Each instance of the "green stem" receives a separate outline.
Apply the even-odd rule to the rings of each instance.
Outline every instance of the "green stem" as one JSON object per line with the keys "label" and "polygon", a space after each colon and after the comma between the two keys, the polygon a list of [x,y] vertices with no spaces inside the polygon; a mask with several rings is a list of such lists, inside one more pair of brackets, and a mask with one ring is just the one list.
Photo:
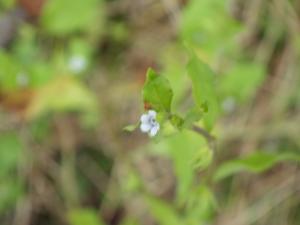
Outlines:
{"label": "green stem", "polygon": [[199,134],[205,138],[209,144],[213,144],[215,141],[216,140],[214,136],[213,136],[208,132],[204,129],[203,128],[196,125],[193,125],[191,128],[191,130]]}

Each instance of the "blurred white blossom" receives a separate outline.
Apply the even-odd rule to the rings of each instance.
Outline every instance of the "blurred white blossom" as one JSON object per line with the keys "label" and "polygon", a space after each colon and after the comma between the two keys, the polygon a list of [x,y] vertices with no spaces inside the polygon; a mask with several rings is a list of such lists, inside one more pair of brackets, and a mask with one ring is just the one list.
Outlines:
{"label": "blurred white blossom", "polygon": [[16,77],[16,81],[17,85],[21,87],[25,87],[27,86],[29,82],[29,78],[28,78],[27,74],[26,74],[22,72],[18,73]]}
{"label": "blurred white blossom", "polygon": [[158,122],[156,120],[156,115],[157,113],[153,110],[149,110],[147,113],[142,115],[140,119],[141,123],[140,128],[143,133],[148,133],[149,136],[152,137],[156,135],[160,128],[160,126]]}
{"label": "blurred white blossom", "polygon": [[222,107],[224,111],[224,112],[229,113],[233,112],[235,110],[236,106],[236,101],[234,97],[230,96],[231,97],[227,97],[222,103]]}
{"label": "blurred white blossom", "polygon": [[69,64],[68,62],[69,68],[70,70],[75,73],[79,73],[83,71],[87,66],[87,61],[85,57],[78,55],[74,55],[76,56],[72,56],[69,60]]}

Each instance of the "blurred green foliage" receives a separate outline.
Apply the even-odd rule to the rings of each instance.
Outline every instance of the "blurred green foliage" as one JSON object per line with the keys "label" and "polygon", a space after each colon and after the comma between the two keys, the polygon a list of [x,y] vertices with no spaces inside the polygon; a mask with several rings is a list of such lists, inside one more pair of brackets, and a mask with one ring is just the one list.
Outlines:
{"label": "blurred green foliage", "polygon": [[0,212],[5,210],[7,208],[13,207],[15,202],[22,196],[23,192],[23,185],[22,181],[18,176],[19,171],[22,165],[23,151],[22,144],[17,135],[13,133],[7,133],[5,134],[1,134],[0,141],[0,171],[1,169],[0,176]]}
{"label": "blurred green foliage", "polygon": [[277,163],[284,161],[292,161],[299,162],[300,159],[299,154],[291,153],[287,152],[274,154],[275,153],[268,153],[260,151],[258,151],[254,153],[241,159],[235,159],[225,163],[221,165],[220,166],[216,172],[214,179],[217,180],[223,179],[231,175],[244,171],[246,171],[254,173],[260,173],[272,167]]}
{"label": "blurred green foliage", "polygon": [[104,222],[100,220],[95,211],[91,209],[75,209],[71,211],[70,211],[68,215],[68,220],[69,220],[71,225],[79,225],[83,224],[90,225],[103,225],[104,223]]}
{"label": "blurred green foliage", "polygon": [[[230,16],[227,8],[231,1],[207,0],[189,0],[182,6],[177,38],[168,41],[161,51],[144,63],[158,69],[145,69],[140,56],[128,47],[138,42],[138,21],[133,25],[132,20],[143,16],[127,10],[125,16],[120,13],[125,6],[116,7],[120,1],[88,0],[47,0],[38,18],[31,18],[20,23],[17,31],[6,46],[0,48],[0,110],[7,116],[16,114],[20,122],[17,126],[0,133],[0,219],[15,209],[20,200],[32,194],[22,170],[27,158],[36,153],[30,148],[37,148],[41,151],[52,149],[44,154],[54,157],[50,164],[60,171],[55,176],[47,179],[54,183],[53,192],[57,192],[57,200],[67,204],[60,207],[67,223],[71,225],[102,225],[112,223],[111,214],[116,209],[118,224],[127,225],[143,224],[137,212],[145,206],[158,225],[198,225],[211,224],[220,212],[219,201],[232,197],[234,188],[229,178],[248,172],[258,175],[280,164],[296,165],[300,159],[296,148],[299,143],[297,130],[290,123],[281,128],[296,133],[280,135],[267,126],[260,134],[277,139],[280,144],[270,150],[259,151],[251,146],[252,136],[242,138],[227,145],[227,130],[231,122],[226,116],[240,116],[242,121],[248,121],[244,107],[253,105],[260,89],[269,77],[269,67],[274,65],[245,53],[238,43],[237,36],[245,26]],[[167,168],[174,177],[173,182],[174,193],[164,198],[150,191],[142,175],[144,170],[150,173],[148,167],[139,168],[134,160],[149,156],[163,159],[172,163]],[[137,134],[120,134],[122,129],[119,120],[132,118],[132,113],[136,118],[136,124],[125,126],[124,131],[135,132],[139,126],[137,113],[130,110],[142,111],[134,108],[138,104],[157,111],[161,128],[157,137],[147,143]],[[287,113],[282,117],[288,117],[297,110],[299,99],[299,82],[295,80],[291,96],[277,100],[288,109],[279,109]],[[277,41],[282,41],[282,26],[274,31],[266,21],[262,26],[270,29],[268,34],[273,37],[276,55],[281,46]],[[0,0],[0,6],[3,11],[0,16],[15,9],[17,2],[12,0]],[[120,74],[131,67],[127,65],[137,64],[136,74],[130,74],[133,85],[126,84],[129,72],[125,73],[126,79]],[[142,102],[134,104],[130,97],[132,85],[136,88],[133,95],[138,96],[142,91]],[[245,138],[250,143],[246,153],[238,148]],[[139,199],[133,214],[130,202]],[[237,135],[247,128],[243,123]],[[259,30],[257,39],[266,34]],[[258,145],[268,145],[259,139]],[[68,135],[78,128],[76,135]],[[126,215],[127,200],[130,210]],[[275,126],[281,122],[276,117]],[[139,54],[148,54],[139,49]],[[150,185],[156,179],[150,178]],[[24,138],[24,126],[27,132]],[[108,183],[103,189],[102,183]],[[273,102],[265,107],[272,107]],[[131,102],[124,107],[126,101]],[[221,193],[216,187],[221,187]]]}
{"label": "blurred green foliage", "polygon": [[219,104],[217,99],[216,92],[214,89],[214,81],[215,75],[208,66],[203,63],[199,60],[198,60],[196,56],[193,56],[190,61],[188,65],[188,73],[191,79],[193,86],[193,92],[196,104],[199,109],[204,112],[203,118],[207,129],[211,130],[218,117],[219,111]]}
{"label": "blurred green foliage", "polygon": [[0,6],[6,9],[12,8],[15,4],[16,0],[1,0],[0,2]]}
{"label": "blurred green foliage", "polygon": [[44,7],[41,22],[46,31],[50,34],[57,35],[65,35],[73,32],[80,31],[86,31],[90,29],[93,29],[94,21],[100,22],[98,14],[99,14],[99,5],[103,1],[95,0],[76,0],[78,1],[66,0],[61,1],[59,0],[52,0],[48,1]]}

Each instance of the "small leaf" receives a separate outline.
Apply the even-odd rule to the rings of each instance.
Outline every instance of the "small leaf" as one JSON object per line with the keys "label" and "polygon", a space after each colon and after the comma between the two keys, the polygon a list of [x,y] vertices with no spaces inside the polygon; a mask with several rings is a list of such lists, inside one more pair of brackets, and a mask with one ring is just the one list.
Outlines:
{"label": "small leaf", "polygon": [[210,68],[205,64],[198,59],[195,55],[193,55],[187,67],[188,71],[188,75],[189,75],[192,81],[193,93],[196,104],[200,110],[204,111],[203,117],[206,128],[210,130],[213,126],[218,117],[219,113],[219,106],[215,90],[214,89],[214,74]]}
{"label": "small leaf", "polygon": [[192,107],[187,113],[184,119],[184,121],[183,126],[187,128],[191,127],[194,123],[198,121],[202,118],[203,112],[197,107]]}
{"label": "small leaf", "polygon": [[149,103],[152,108],[157,111],[163,111],[170,112],[170,110],[173,94],[169,81],[164,77],[157,74],[154,70],[150,69],[147,72],[147,79],[143,89],[143,98],[144,102]]}
{"label": "small leaf", "polygon": [[263,65],[257,63],[240,61],[226,72],[225,76],[222,76],[220,84],[220,91],[222,95],[227,96],[233,96],[240,102],[244,102],[255,95],[256,90],[261,84],[263,82],[266,75],[265,69]]}
{"label": "small leaf", "polygon": [[122,220],[121,225],[139,225],[138,221],[136,221],[138,220],[130,217],[128,218],[123,219],[123,222]]}
{"label": "small leaf", "polygon": [[99,7],[99,2],[102,1],[94,0],[75,0],[77,1],[69,0],[52,0],[47,2],[43,8],[43,12],[41,18],[41,22],[44,28],[50,33],[56,35],[64,35],[72,32],[86,30],[95,23],[92,23],[97,19]]}
{"label": "small leaf", "polygon": [[193,184],[193,180],[196,172],[193,166],[193,162],[197,156],[197,150],[202,148],[205,144],[205,140],[194,132],[187,130],[183,130],[177,133],[171,137],[167,139],[166,143],[168,147],[170,156],[172,160],[175,175],[178,181],[178,186],[176,189],[176,197],[178,202],[183,203],[186,199],[189,194]]}
{"label": "small leaf", "polygon": [[211,164],[213,156],[213,152],[209,147],[205,145],[196,152],[194,160],[194,164],[193,164],[195,169],[204,169],[208,167]]}
{"label": "small leaf", "polygon": [[238,173],[242,171],[245,171],[253,173],[259,173],[271,168],[273,166],[277,163],[279,162],[286,161],[295,161],[299,162],[300,160],[300,155],[299,155],[292,153],[286,153],[274,154],[262,152],[256,152],[244,158],[239,159],[235,159],[224,163],[224,164],[220,166],[214,176],[214,180],[220,180],[232,175]]}
{"label": "small leaf", "polygon": [[148,197],[146,200],[150,208],[150,210],[153,215],[160,225],[182,225],[181,220],[178,216],[175,210],[169,205],[167,203],[155,198]]}
{"label": "small leaf", "polygon": [[14,7],[16,3],[16,0],[1,0],[1,7],[5,8],[6,9],[10,9]]}
{"label": "small leaf", "polygon": [[29,119],[35,118],[45,113],[51,112],[55,112],[76,111],[88,113],[93,113],[97,112],[97,102],[95,96],[80,82],[72,77],[62,76],[50,82],[46,85],[38,89],[35,96],[28,107],[26,111],[26,117]]}
{"label": "small leaf", "polygon": [[22,153],[23,147],[21,141],[17,135],[17,134],[8,132],[10,133],[1,133],[0,138],[0,181],[1,179],[0,186],[0,214],[2,214],[9,209],[14,207],[19,198],[21,198],[23,194],[23,185],[22,181],[18,177],[16,172],[20,163],[22,159]]}
{"label": "small leaf", "polygon": [[134,124],[128,125],[123,128],[123,130],[128,132],[132,132],[138,127],[139,123]]}
{"label": "small leaf", "polygon": [[185,210],[186,220],[184,224],[199,224],[199,221],[207,221],[207,224],[209,224],[208,220],[209,220],[215,211],[217,207],[217,202],[211,188],[210,188],[204,184],[201,184],[200,186],[190,190],[190,193],[187,199],[186,208]]}
{"label": "small leaf", "polygon": [[172,125],[176,128],[179,129],[181,129],[184,122],[184,121],[180,116],[176,115],[172,115],[170,120]]}
{"label": "small leaf", "polygon": [[211,0],[190,0],[188,4],[183,8],[181,21],[182,25],[179,32],[181,39],[193,46],[198,46],[197,51],[205,58],[210,61],[214,59],[218,51],[222,48],[222,51],[227,50],[229,47],[231,51],[237,46],[232,44],[234,38],[232,38],[237,32],[240,26],[226,11],[226,5],[229,1]]}
{"label": "small leaf", "polygon": [[0,213],[2,214],[10,210],[14,209],[15,206],[18,201],[24,196],[25,192],[23,185],[18,176],[12,176],[11,172],[7,177],[3,178],[2,176],[1,180],[4,181],[0,183],[0,188],[1,192],[0,197]]}
{"label": "small leaf", "polygon": [[104,225],[104,223],[101,219],[97,214],[97,212],[91,209],[72,209],[68,214],[68,219],[70,224],[73,225]]}
{"label": "small leaf", "polygon": [[17,76],[20,71],[20,67],[19,63],[14,57],[14,56],[9,54],[1,49],[0,50],[0,89],[3,91],[11,91],[16,90],[18,86],[17,83]]}
{"label": "small leaf", "polygon": [[21,142],[17,135],[13,133],[2,133],[0,137],[0,178],[7,176],[11,173],[11,171],[15,170],[22,157],[22,149],[23,147]]}

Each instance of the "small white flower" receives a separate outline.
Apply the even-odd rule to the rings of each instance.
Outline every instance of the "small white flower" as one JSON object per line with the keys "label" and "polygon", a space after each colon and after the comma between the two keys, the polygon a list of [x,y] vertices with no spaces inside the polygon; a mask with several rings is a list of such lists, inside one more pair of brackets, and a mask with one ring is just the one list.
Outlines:
{"label": "small white flower", "polygon": [[83,71],[86,67],[87,66],[87,62],[85,58],[84,57],[79,55],[74,55],[76,56],[72,56],[69,61],[69,68],[72,72],[79,73]]}
{"label": "small white flower", "polygon": [[16,79],[17,84],[21,87],[26,87],[28,85],[29,81],[27,74],[26,74],[22,72],[21,72],[17,74]]}
{"label": "small white flower", "polygon": [[147,114],[143,114],[140,119],[141,123],[140,128],[143,133],[148,133],[149,136],[152,137],[156,135],[160,128],[160,126],[158,122],[156,120],[156,115],[157,113],[153,110],[149,110]]}
{"label": "small white flower", "polygon": [[222,107],[223,109],[226,113],[230,113],[234,111],[236,107],[236,101],[234,97],[230,96],[231,97],[227,97],[222,103]]}

